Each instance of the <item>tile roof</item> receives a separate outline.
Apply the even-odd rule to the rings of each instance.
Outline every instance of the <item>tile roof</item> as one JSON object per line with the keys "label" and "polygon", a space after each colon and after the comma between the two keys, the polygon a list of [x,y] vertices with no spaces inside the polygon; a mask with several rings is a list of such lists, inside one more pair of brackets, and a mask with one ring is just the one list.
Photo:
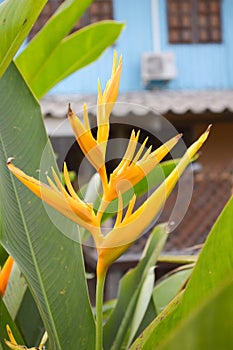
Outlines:
{"label": "tile roof", "polygon": [[[113,110],[113,115],[120,117],[120,116],[124,117],[130,113],[137,115],[144,115],[153,112],[163,114],[170,112],[177,114],[183,114],[189,111],[195,114],[203,113],[208,110],[214,113],[220,113],[226,110],[233,112],[233,90],[215,90],[193,91],[180,91],[158,90],[148,91],[144,91],[123,93],[119,95],[117,102]],[[77,113],[81,110],[84,102],[86,102],[90,113],[95,115],[96,111],[96,95],[46,95],[41,101],[42,111],[45,116],[47,115],[59,118],[63,118],[66,116],[68,101],[72,104],[73,110]]]}

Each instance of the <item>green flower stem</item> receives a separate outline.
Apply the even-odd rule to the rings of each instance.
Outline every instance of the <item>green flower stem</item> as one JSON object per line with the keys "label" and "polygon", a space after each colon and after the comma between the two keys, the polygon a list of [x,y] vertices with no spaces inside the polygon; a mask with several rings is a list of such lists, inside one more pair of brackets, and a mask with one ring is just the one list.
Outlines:
{"label": "green flower stem", "polygon": [[103,350],[103,302],[104,288],[105,282],[106,272],[103,273],[99,275],[97,273],[96,297],[96,350]]}

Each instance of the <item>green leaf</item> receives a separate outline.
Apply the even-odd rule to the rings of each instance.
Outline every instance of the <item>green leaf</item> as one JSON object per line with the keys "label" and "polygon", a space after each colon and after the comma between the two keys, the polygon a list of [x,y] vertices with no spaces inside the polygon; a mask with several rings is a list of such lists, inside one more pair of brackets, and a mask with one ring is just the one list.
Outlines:
{"label": "green leaf", "polygon": [[137,267],[127,273],[122,279],[120,283],[119,294],[116,306],[104,328],[104,349],[119,349],[123,342],[130,328],[133,315],[138,302],[139,294],[150,269],[155,266],[158,257],[166,241],[168,233],[166,229],[166,225],[162,224],[157,226],[151,234],[148,241],[141,259]]}
{"label": "green leaf", "polygon": [[[77,70],[89,64],[98,58],[107,47],[113,44],[119,35],[123,27],[123,24],[112,21],[103,21],[85,27],[70,35],[61,41],[45,60],[43,60],[36,71],[36,73],[30,77],[25,71],[25,68],[20,65],[18,60],[19,67],[28,83],[37,97],[40,98],[61,80]],[[29,64],[27,60],[25,63],[29,68]],[[40,50],[40,46],[36,49]]]}
{"label": "green leaf", "polygon": [[128,342],[128,347],[131,343],[143,319],[148,306],[151,298],[154,285],[155,277],[154,270],[154,266],[153,266],[151,267],[150,267],[147,275],[142,286],[140,291],[132,320],[131,325]]}
{"label": "green leaf", "polygon": [[53,15],[39,32],[29,43],[16,59],[16,63],[19,68],[28,82],[30,83],[40,70],[42,66],[46,63],[49,57],[60,43],[69,33],[93,0],[65,0]]}
{"label": "green leaf", "polygon": [[157,314],[152,298],[151,298],[148,306],[142,321],[138,329],[136,334],[134,340],[141,335],[141,334],[152,321],[156,318]]}
{"label": "green leaf", "polygon": [[0,53],[0,78],[5,71],[15,55],[17,51],[23,42],[47,1],[48,0],[36,0],[38,1],[30,0],[6,0],[0,4],[0,24],[1,28],[0,35],[1,48]]}
{"label": "green leaf", "polygon": [[[8,256],[8,255],[4,248],[0,245],[0,266],[1,268],[4,264]],[[1,220],[0,222],[0,231],[1,229]]]}
{"label": "green leaf", "polygon": [[182,321],[179,326],[165,341],[163,345],[158,346],[157,350],[178,350],[182,349],[197,350],[203,350],[210,349],[214,350],[225,349],[231,349],[233,342],[233,334],[232,330],[233,318],[233,305],[232,301],[233,289],[233,275],[231,275],[224,284],[215,289],[209,298],[205,299],[201,305],[196,309],[192,310],[191,314]]}
{"label": "green leaf", "polygon": [[148,327],[143,330],[138,336],[136,340],[129,349],[130,350],[139,350],[143,348],[147,349],[148,350],[152,348],[147,347],[146,341],[154,331],[161,323],[164,318],[169,319],[173,317],[177,311],[177,310],[182,299],[183,293],[184,292],[180,292],[167,306],[148,326]]}
{"label": "green leaf", "polygon": [[10,315],[1,297],[0,300],[0,346],[1,344],[3,350],[9,350],[9,348],[5,345],[4,340],[4,339],[8,339],[9,340],[6,329],[6,325],[8,324],[9,325],[16,340],[19,344],[24,344],[24,341],[22,337]]}
{"label": "green leaf", "polygon": [[[46,329],[49,333],[50,349],[55,350],[65,350],[90,349],[94,348],[95,326],[88,295],[82,253],[80,244],[67,238],[54,224],[60,223],[65,234],[72,233],[77,235],[77,226],[64,218],[58,213],[53,210],[53,218],[49,217],[42,202],[18,181],[9,171],[6,165],[7,158],[13,155],[16,164],[27,173],[38,178],[38,172],[43,153],[49,163],[56,168],[54,155],[47,137],[43,123],[40,108],[15,66],[12,64],[0,81],[0,170],[0,199],[2,223],[1,243],[14,259],[25,276],[37,305]],[[51,172],[50,164],[47,171]],[[41,173],[47,170],[42,169]]]}
{"label": "green leaf", "polygon": [[155,319],[158,314],[162,317],[162,313],[165,308],[179,293],[182,287],[183,287],[191,273],[192,267],[190,266],[178,268],[165,277],[165,276],[159,280],[154,288],[150,302],[146,311],[143,319],[137,331],[135,338],[139,336],[148,325]]}
{"label": "green leaf", "polygon": [[233,257],[232,250],[233,242],[232,225],[233,203],[233,196],[227,204],[213,227],[209,236],[202,250],[185,292],[183,302],[182,302],[185,313],[197,306],[202,299],[209,296],[220,283],[233,271]]}
{"label": "green leaf", "polygon": [[29,289],[27,288],[26,292],[23,299],[18,312],[15,322],[20,330],[22,335],[25,340],[26,344],[31,347],[40,344],[40,342],[44,333],[44,326],[37,308]]}
{"label": "green leaf", "polygon": [[[233,261],[232,248],[233,244],[232,225],[233,201],[233,196],[223,210],[212,230],[201,252],[195,267],[180,303],[176,309],[158,322],[156,319],[143,333],[143,336],[134,343],[130,350],[141,349],[148,349],[157,348],[157,344],[161,344],[175,331],[194,311],[201,312],[200,308],[218,290],[233,273]],[[206,335],[206,337],[212,337],[212,333]]]}
{"label": "green leaf", "polygon": [[198,255],[172,255],[168,254],[164,255],[161,254],[159,258],[158,259],[159,262],[174,263],[172,264],[186,265],[196,263],[197,259],[198,259]]}
{"label": "green leaf", "polygon": [[164,277],[162,281],[158,281],[158,283],[155,287],[153,293],[153,299],[157,312],[157,314],[161,313],[163,310],[168,304],[180,291],[189,277],[193,269],[193,267],[189,267],[183,268],[184,267],[178,269],[168,276]]}

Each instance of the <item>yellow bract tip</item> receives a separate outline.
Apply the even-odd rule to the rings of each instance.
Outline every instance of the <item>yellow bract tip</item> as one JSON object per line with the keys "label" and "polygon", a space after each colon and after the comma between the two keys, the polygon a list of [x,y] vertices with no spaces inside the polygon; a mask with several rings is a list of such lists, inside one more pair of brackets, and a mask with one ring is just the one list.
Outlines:
{"label": "yellow bract tip", "polygon": [[14,261],[12,257],[10,256],[9,256],[6,261],[1,271],[0,272],[0,296],[3,297],[5,293],[9,279],[10,275],[13,265]]}
{"label": "yellow bract tip", "polygon": [[12,344],[17,345],[17,343],[14,337],[10,328],[8,324],[6,326],[7,333],[10,340]]}
{"label": "yellow bract tip", "polygon": [[98,83],[97,87],[98,91],[98,104],[102,104],[103,100],[103,96],[102,92],[100,79],[98,79]]}
{"label": "yellow bract tip", "polygon": [[115,74],[117,66],[117,53],[115,49],[114,51],[113,57],[112,70],[112,76]]}

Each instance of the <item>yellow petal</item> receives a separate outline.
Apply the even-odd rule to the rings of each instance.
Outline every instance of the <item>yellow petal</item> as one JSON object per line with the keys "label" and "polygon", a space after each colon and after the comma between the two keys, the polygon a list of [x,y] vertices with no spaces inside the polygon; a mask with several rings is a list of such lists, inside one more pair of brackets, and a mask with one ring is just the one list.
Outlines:
{"label": "yellow petal", "polygon": [[166,179],[152,195],[131,215],[126,218],[106,236],[101,246],[98,247],[99,264],[100,274],[102,269],[107,269],[117,258],[125,252],[132,243],[136,240],[157,214],[163,205],[166,199],[172,190],[185,169],[207,138],[209,133],[210,128],[209,127],[193,145],[191,145],[176,167]]}
{"label": "yellow petal", "polygon": [[[96,170],[99,171],[99,169],[103,167],[104,163],[104,157],[101,148],[96,141],[93,136],[90,129],[86,129],[79,119],[73,112],[69,107],[68,116],[69,120],[75,135],[77,141],[84,154]],[[84,123],[87,125],[87,122]]]}
{"label": "yellow petal", "polygon": [[133,157],[132,163],[136,163],[139,159],[144,149],[148,139],[148,137],[147,137],[142,144],[139,149],[137,153],[134,158]]}
{"label": "yellow petal", "polygon": [[117,52],[118,51],[114,50],[113,59],[112,68],[112,72],[111,76],[112,78],[115,73],[117,68],[117,62],[118,58],[117,56]]}
{"label": "yellow petal", "polygon": [[12,257],[10,256],[9,256],[6,261],[1,271],[0,272],[0,296],[3,298],[9,279],[10,275],[13,265],[14,261]]}
{"label": "yellow petal", "polygon": [[105,122],[107,123],[103,123],[98,126],[97,135],[97,142],[100,148],[101,148],[102,154],[104,154],[105,156],[106,151],[107,143],[109,136],[109,131],[110,129],[109,122]]}
{"label": "yellow petal", "polygon": [[123,214],[123,201],[121,193],[119,191],[118,198],[118,207],[117,216],[114,227],[120,226],[118,225],[121,223]]}
{"label": "yellow petal", "polygon": [[[103,95],[104,99],[104,103],[109,104],[114,104],[117,98],[120,84],[120,80],[122,69],[122,60],[121,58],[118,66],[110,80],[108,85],[107,86],[106,90],[105,90]],[[110,115],[110,112],[109,113]]]}
{"label": "yellow petal", "polygon": [[106,123],[109,119],[110,114],[113,108],[117,98],[119,90],[121,74],[122,70],[122,59],[121,57],[118,66],[117,65],[117,56],[114,54],[113,62],[112,75],[109,81],[107,82],[106,87],[103,94],[102,94],[100,86],[100,82],[98,85],[98,106],[103,106],[104,110],[104,113],[102,110],[102,114],[103,115],[96,119],[98,119],[98,126],[100,125],[99,122],[102,123]]}
{"label": "yellow petal", "polygon": [[182,134],[179,134],[169,140],[149,155],[147,154],[145,158],[144,157],[140,160],[137,162],[136,167],[140,168],[142,172],[141,177],[142,175],[141,179],[149,173],[171,150],[177,143],[180,139],[182,136]]}
{"label": "yellow petal", "polygon": [[6,325],[6,328],[8,335],[9,338],[11,343],[15,345],[17,345],[17,343],[15,339],[9,326],[10,325]]}
{"label": "yellow petal", "polygon": [[129,217],[131,216],[129,215],[131,215],[134,208],[134,207],[136,200],[136,196],[135,193],[130,201],[125,215],[124,220]]}
{"label": "yellow petal", "polygon": [[45,331],[44,335],[42,337],[39,347],[39,349],[43,349],[44,346],[47,341],[48,337],[48,333]]}
{"label": "yellow petal", "polygon": [[27,187],[35,194],[45,202],[58,211],[66,217],[90,231],[95,239],[99,240],[99,230],[96,218],[93,210],[91,206],[81,201],[76,200],[70,196],[66,196],[66,195],[43,183],[34,178],[27,175],[15,166],[9,161],[8,163],[8,167],[11,172]]}
{"label": "yellow petal", "polygon": [[10,349],[15,350],[23,350],[21,349],[28,350],[42,350],[48,338],[48,336],[47,332],[45,332],[41,340],[39,347],[27,348],[26,346],[22,345],[18,345],[15,339],[9,326],[8,324],[6,327],[7,331],[10,341],[6,340],[5,341],[6,344]]}
{"label": "yellow petal", "polygon": [[106,116],[105,110],[105,106],[103,100],[103,96],[101,87],[100,80],[98,80],[98,90],[97,107],[97,123],[98,127],[107,122],[109,122],[108,121],[105,116]]}
{"label": "yellow petal", "polygon": [[64,165],[63,170],[65,182],[68,190],[70,194],[73,198],[74,199],[81,202],[81,200],[75,191],[71,183],[70,179],[69,174],[66,163],[64,161]]}
{"label": "yellow petal", "polygon": [[[122,194],[134,186],[146,176],[169,152],[176,144],[178,142],[182,135],[180,134],[169,140],[164,144],[149,155],[148,155],[146,151],[146,157],[138,161],[137,160],[141,153],[145,145],[146,139],[140,148],[136,156],[135,155],[136,164],[127,162],[126,154],[123,161],[122,161],[117,168],[110,177],[110,181],[109,183],[108,190],[105,195],[107,201],[111,201],[117,197],[117,193],[116,189],[118,188]],[[136,142],[138,139],[138,134],[134,141],[132,133],[128,148],[126,152],[127,156],[133,157],[131,156],[135,152],[136,146]]]}
{"label": "yellow petal", "polygon": [[140,133],[140,129],[137,133],[137,135],[135,135],[135,131],[133,129],[131,133],[131,134],[126,151],[121,161],[117,167],[113,172],[112,178],[113,177],[117,176],[116,177],[121,173],[122,173],[125,168],[130,164],[132,160],[137,146]]}
{"label": "yellow petal", "polygon": [[140,159],[140,163],[141,162],[147,159],[151,153],[152,147],[152,145],[151,145],[144,154],[142,158]]}
{"label": "yellow petal", "polygon": [[26,346],[22,345],[16,345],[9,341],[8,340],[4,340],[6,345],[11,349],[14,350],[41,350],[41,349],[37,347],[27,348]]}
{"label": "yellow petal", "polygon": [[[56,173],[53,167],[51,168],[53,177],[55,181],[56,185],[52,186],[52,188],[56,188],[57,186],[58,192],[60,191],[65,197],[69,197],[69,195],[65,188],[64,188],[62,183],[60,179]],[[48,179],[48,176],[47,177]]]}
{"label": "yellow petal", "polygon": [[7,340],[5,340],[5,343],[10,349],[15,350],[24,350],[28,349],[24,346],[19,345],[15,344],[14,344],[11,342]]}
{"label": "yellow petal", "polygon": [[117,67],[117,54],[115,50],[114,52],[113,62],[112,69],[112,75],[110,79],[107,83],[103,95],[100,84],[100,81],[98,81],[98,88],[97,111],[97,127],[98,125],[97,134],[97,142],[100,147],[102,151],[103,156],[105,157],[107,143],[109,135],[109,117],[116,101],[118,94],[120,82],[120,78],[122,69],[122,58]]}
{"label": "yellow petal", "polygon": [[105,155],[107,143],[109,135],[109,128],[110,130],[109,122],[109,115],[107,115],[106,110],[106,105],[103,101],[103,96],[102,98],[98,97],[97,112],[97,127],[98,125],[97,134],[97,142],[101,147],[102,151]]}
{"label": "yellow petal", "polygon": [[86,103],[85,102],[83,107],[84,121],[84,127],[87,129],[85,130],[90,130],[90,126],[88,114]]}

